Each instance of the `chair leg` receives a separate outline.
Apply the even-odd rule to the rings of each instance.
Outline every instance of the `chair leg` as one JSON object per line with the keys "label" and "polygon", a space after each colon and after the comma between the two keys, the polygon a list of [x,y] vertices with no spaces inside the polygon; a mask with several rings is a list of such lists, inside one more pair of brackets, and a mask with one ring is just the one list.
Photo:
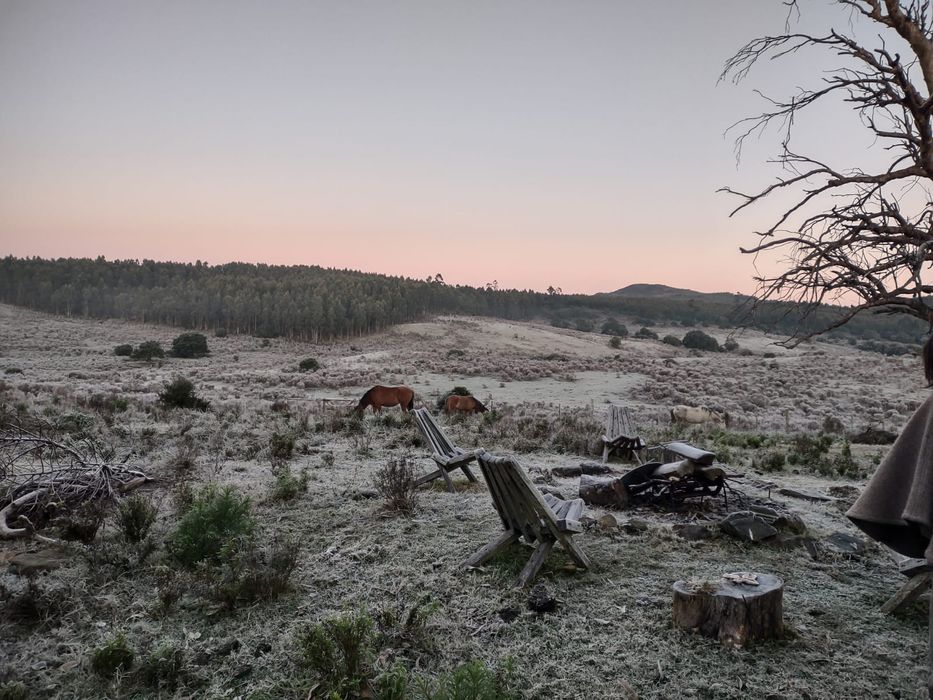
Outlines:
{"label": "chair leg", "polygon": [[507,530],[479,550],[475,553],[462,564],[464,568],[480,566],[491,558],[496,554],[518,540],[519,534],[513,530]]}
{"label": "chair leg", "polygon": [[447,470],[442,466],[440,470],[445,481],[447,488],[448,492],[455,493],[455,488],[453,482]]}
{"label": "chair leg", "polygon": [[562,534],[560,538],[560,542],[575,563],[582,568],[586,569],[590,569],[590,562],[585,554],[578,544],[573,541],[572,537],[567,536]]}
{"label": "chair leg", "polygon": [[605,463],[607,462],[609,454],[609,447],[608,443],[603,442],[603,447],[602,462]]}
{"label": "chair leg", "polygon": [[462,467],[462,469],[465,474],[467,478],[470,482],[477,482],[477,479],[470,469],[468,465],[464,464]]}
{"label": "chair leg", "polygon": [[419,486],[429,482],[441,476],[443,471],[439,469],[434,471],[415,480],[414,485]]}
{"label": "chair leg", "polygon": [[881,611],[886,614],[892,614],[905,605],[914,600],[922,594],[926,587],[928,587],[933,576],[930,572],[924,572],[910,578],[882,607]]}
{"label": "chair leg", "polygon": [[515,588],[525,588],[533,580],[550,553],[554,545],[554,540],[548,539],[539,542],[527,563],[520,574],[517,582]]}

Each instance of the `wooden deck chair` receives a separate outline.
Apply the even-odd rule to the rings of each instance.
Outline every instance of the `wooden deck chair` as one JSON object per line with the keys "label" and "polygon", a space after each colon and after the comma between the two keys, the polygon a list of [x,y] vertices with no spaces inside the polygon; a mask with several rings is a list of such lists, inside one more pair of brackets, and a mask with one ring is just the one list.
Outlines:
{"label": "wooden deck chair", "polygon": [[456,491],[448,472],[461,468],[469,481],[476,482],[477,480],[467,465],[475,459],[474,452],[462,450],[451,443],[425,407],[412,410],[419,428],[432,449],[434,461],[438,464],[438,469],[416,480],[415,485],[418,486],[438,478],[444,478],[448,492]]}
{"label": "wooden deck chair", "polygon": [[606,432],[601,437],[603,444],[603,451],[602,462],[607,462],[611,453],[620,452],[633,455],[638,464],[642,464],[641,451],[647,446],[638,434],[634,424],[634,419],[630,408],[610,404],[607,411]]}
{"label": "wooden deck chair", "polygon": [[565,500],[540,493],[521,466],[514,457],[493,455],[480,449],[476,451],[476,457],[487,483],[494,505],[505,531],[480,549],[464,562],[463,567],[478,567],[523,536],[527,543],[536,545],[531,557],[519,575],[515,588],[524,588],[531,582],[550,553],[555,543],[559,542],[576,564],[585,569],[591,565],[580,547],[572,541],[572,535],[583,530],[579,521],[584,505],[582,499]]}
{"label": "wooden deck chair", "polygon": [[[884,614],[891,614],[918,598],[924,592],[931,589],[933,581],[933,566],[924,559],[909,558],[899,555],[895,557],[900,572],[908,577],[907,582],[880,608]],[[929,594],[928,611],[928,638],[927,683],[928,697],[933,700],[933,590]]]}

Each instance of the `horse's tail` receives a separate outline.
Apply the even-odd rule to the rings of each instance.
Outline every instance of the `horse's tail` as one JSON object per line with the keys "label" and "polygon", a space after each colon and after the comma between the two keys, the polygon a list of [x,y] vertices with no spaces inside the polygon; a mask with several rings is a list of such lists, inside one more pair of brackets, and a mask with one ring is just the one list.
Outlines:
{"label": "horse's tail", "polygon": [[406,409],[410,411],[414,408],[414,391],[411,391],[411,396],[407,404]]}

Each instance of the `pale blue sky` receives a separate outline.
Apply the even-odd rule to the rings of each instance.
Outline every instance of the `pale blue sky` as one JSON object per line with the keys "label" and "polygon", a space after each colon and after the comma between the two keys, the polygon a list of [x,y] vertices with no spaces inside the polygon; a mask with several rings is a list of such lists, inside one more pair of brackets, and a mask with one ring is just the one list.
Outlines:
{"label": "pale blue sky", "polygon": [[[724,128],[762,105],[751,88],[781,93],[811,81],[818,64],[802,59],[765,67],[740,87],[716,83],[723,61],[749,38],[783,30],[785,9],[779,0],[632,2],[320,2],[0,0],[0,254],[74,256],[317,264],[423,277],[439,271],[452,282],[542,288],[550,284],[581,292],[611,290],[633,282],[658,282],[710,291],[751,291],[752,261],[737,250],[775,209],[770,204],[732,221],[726,217],[734,201],[714,191],[725,184],[751,189],[776,175],[762,161],[775,150],[775,136],[749,148],[738,170]],[[867,145],[854,120],[829,111],[815,116],[810,143],[831,155],[861,156]],[[845,25],[845,16],[825,1],[803,2],[804,23]]]}

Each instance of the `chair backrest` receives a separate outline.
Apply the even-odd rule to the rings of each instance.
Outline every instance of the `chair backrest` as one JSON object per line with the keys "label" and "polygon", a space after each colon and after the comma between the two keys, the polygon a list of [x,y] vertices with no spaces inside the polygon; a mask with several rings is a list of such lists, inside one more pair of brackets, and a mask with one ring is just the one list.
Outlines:
{"label": "chair backrest", "polygon": [[456,453],[456,448],[450,441],[442,431],[426,408],[422,407],[411,411],[415,416],[418,426],[435,453],[444,457],[450,457]]}
{"label": "chair backrest", "polygon": [[635,427],[633,414],[629,408],[615,405],[609,405],[607,414],[606,435],[611,439],[621,437],[634,438],[638,435]]}
{"label": "chair backrest", "polygon": [[494,455],[482,450],[477,450],[476,457],[488,486],[495,507],[500,516],[504,527],[523,534],[529,542],[546,537],[557,538],[559,534],[558,525],[552,509],[548,505],[525,471],[513,456]]}

